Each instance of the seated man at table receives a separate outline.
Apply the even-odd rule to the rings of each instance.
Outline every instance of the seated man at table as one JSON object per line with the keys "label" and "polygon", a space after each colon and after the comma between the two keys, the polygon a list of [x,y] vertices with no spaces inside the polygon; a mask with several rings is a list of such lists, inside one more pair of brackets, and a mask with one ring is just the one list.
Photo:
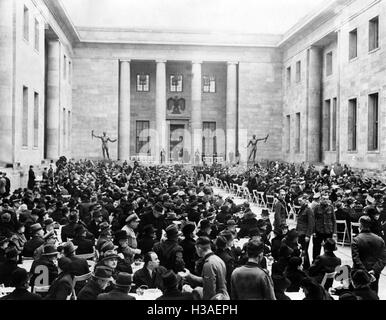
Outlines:
{"label": "seated man at table", "polygon": [[193,294],[188,292],[181,292],[178,288],[178,279],[176,274],[175,274],[171,269],[164,274],[162,276],[164,286],[163,295],[155,300],[193,300]]}
{"label": "seated man at table", "polygon": [[11,286],[16,288],[13,292],[9,294],[4,297],[0,298],[0,300],[17,300],[21,301],[30,300],[40,300],[42,299],[39,295],[32,293],[28,291],[29,285],[29,277],[28,273],[25,269],[19,268],[13,272],[11,276]]}
{"label": "seated man at table", "polygon": [[110,268],[103,266],[99,266],[95,268],[95,269],[90,280],[87,283],[80,291],[78,295],[78,300],[97,300],[98,295],[104,292],[109,283],[113,281],[112,275],[112,271]]}
{"label": "seated man at table", "polygon": [[0,263],[0,284],[2,284],[6,287],[9,287],[11,284],[11,276],[14,271],[20,269],[22,269],[17,266],[18,256],[18,252],[16,248],[8,248],[5,252],[5,258],[6,260],[4,262]]}
{"label": "seated man at table", "polygon": [[30,226],[30,231],[32,235],[32,238],[26,242],[24,246],[22,255],[25,257],[34,257],[35,250],[41,246],[45,243],[44,236],[44,231],[42,227],[39,223],[37,223]]}
{"label": "seated man at table", "polygon": [[97,300],[136,300],[133,296],[129,295],[129,294],[131,287],[132,282],[132,278],[130,274],[124,272],[120,272],[117,277],[114,287],[110,292],[106,293],[102,293],[98,295]]}
{"label": "seated man at table", "polygon": [[144,255],[144,264],[143,268],[139,270],[134,273],[133,281],[137,287],[146,286],[149,288],[157,288],[162,290],[164,288],[163,283],[162,276],[167,270],[162,266],[160,266],[160,262],[156,253],[151,251]]}

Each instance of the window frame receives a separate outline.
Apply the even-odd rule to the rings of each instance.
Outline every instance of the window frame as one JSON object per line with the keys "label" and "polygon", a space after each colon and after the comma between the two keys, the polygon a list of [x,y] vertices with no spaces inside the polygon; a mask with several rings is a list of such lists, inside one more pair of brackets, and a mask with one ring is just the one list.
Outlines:
{"label": "window frame", "polygon": [[[184,78],[183,74],[170,74],[169,79],[169,91],[172,93],[180,93],[184,92]],[[175,86],[173,86],[173,78],[176,77],[181,78],[177,80],[182,83],[180,84],[181,88],[180,90],[178,89],[179,85]],[[172,89],[175,88],[175,90]]]}
{"label": "window frame", "polygon": [[[368,95],[368,148],[368,152],[378,152],[380,149],[380,96],[379,92],[373,92]],[[376,114],[373,109],[372,113],[370,113],[370,105],[371,99],[375,96],[377,97],[376,102],[376,104],[372,104],[372,107],[376,106]],[[371,147],[370,140],[370,125],[374,126],[373,127],[372,130],[371,134],[372,132],[373,137],[371,141],[372,142],[372,146]],[[370,119],[370,114],[372,114],[374,119]]]}
{"label": "window frame", "polygon": [[[202,85],[203,87],[203,93],[215,93],[217,92],[217,88],[216,77],[215,75],[203,75]],[[205,79],[208,78],[209,84],[210,85],[205,85]],[[213,88],[214,86],[214,90]]]}
{"label": "window frame", "polygon": [[30,11],[28,7],[24,4],[23,17],[23,38],[28,44],[30,40]]}
{"label": "window frame", "polygon": [[[354,59],[358,58],[358,28],[355,28],[349,32],[349,61],[356,60]],[[352,55],[352,49],[353,47],[352,45],[353,35],[355,31],[355,56]]]}
{"label": "window frame", "polygon": [[[368,38],[369,36],[369,53],[370,53],[379,49],[380,47],[380,35],[379,20],[379,16],[377,16],[369,20]],[[374,38],[373,32],[374,34],[374,30],[376,30],[376,41],[374,41],[376,43],[372,43]],[[372,28],[375,24],[375,20],[376,22],[376,29],[372,29]]]}
{"label": "window frame", "polygon": [[[135,152],[138,156],[140,154],[139,150],[140,151],[144,145],[148,144],[148,148],[147,155],[151,155],[150,144],[151,137],[150,134],[150,121],[148,120],[136,120],[135,135],[136,138],[135,143]],[[144,130],[148,130],[147,142],[138,140],[141,138],[141,134]],[[139,124],[143,124],[140,130],[139,132]],[[147,128],[145,128],[144,124],[148,125],[147,126]],[[140,144],[141,142],[145,142],[141,145]]]}
{"label": "window frame", "polygon": [[[353,129],[352,137],[352,141],[350,142],[349,138],[348,141],[348,152],[355,153],[358,151],[358,143],[357,139],[358,137],[357,133],[358,121],[358,109],[359,105],[357,96],[348,100],[348,130]],[[353,100],[354,102],[355,100],[355,113],[353,113],[353,124],[351,129],[349,124],[350,118],[350,114]],[[350,136],[350,132],[348,132],[348,139]],[[352,143],[352,148],[350,148],[350,143]]]}
{"label": "window frame", "polygon": [[[136,76],[136,92],[145,93],[150,92],[150,74],[146,73],[146,74],[137,73]],[[147,90],[145,90],[145,87],[146,85],[141,85],[140,82],[140,78],[142,75],[146,76],[147,85]]]}
{"label": "window frame", "polygon": [[[325,56],[326,70],[326,77],[332,76],[333,74],[333,55],[334,57],[332,49],[331,51],[327,52]],[[331,62],[329,65],[329,61]]]}

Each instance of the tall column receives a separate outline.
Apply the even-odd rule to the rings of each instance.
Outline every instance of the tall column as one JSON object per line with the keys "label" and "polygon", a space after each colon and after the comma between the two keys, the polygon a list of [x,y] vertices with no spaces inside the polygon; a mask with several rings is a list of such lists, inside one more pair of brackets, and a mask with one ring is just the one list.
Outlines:
{"label": "tall column", "polygon": [[[192,112],[191,116],[192,132],[192,138],[191,159],[195,162],[195,157],[197,150],[200,155],[202,154],[202,112],[201,108],[202,96],[202,86],[201,82],[202,76],[202,61],[193,61],[192,66]],[[201,161],[200,159],[199,163],[194,163],[198,165]]]}
{"label": "tall column", "polygon": [[169,157],[169,153],[167,149],[166,140],[166,60],[156,60],[156,106],[155,110],[156,120],[156,130],[155,145],[155,160],[160,163],[160,156],[161,150],[164,150],[166,159],[170,158]]}
{"label": "tall column", "polygon": [[227,162],[232,162],[235,160],[236,150],[236,134],[237,112],[237,62],[228,62],[227,67],[227,92],[226,115],[226,158]]}
{"label": "tall column", "polygon": [[60,105],[60,79],[61,75],[60,70],[60,42],[57,40],[48,41],[47,54],[48,59],[47,64],[47,89],[46,98],[47,109],[46,136],[46,157],[51,160],[57,160],[60,155]]}
{"label": "tall column", "polygon": [[130,96],[130,60],[120,60],[120,99],[119,104],[118,127],[118,160],[129,160],[130,156]]}
{"label": "tall column", "polygon": [[307,118],[307,162],[313,163],[317,163],[321,161],[321,118],[322,104],[321,100],[322,88],[322,53],[320,49],[316,47],[311,47],[308,51],[308,95]]}

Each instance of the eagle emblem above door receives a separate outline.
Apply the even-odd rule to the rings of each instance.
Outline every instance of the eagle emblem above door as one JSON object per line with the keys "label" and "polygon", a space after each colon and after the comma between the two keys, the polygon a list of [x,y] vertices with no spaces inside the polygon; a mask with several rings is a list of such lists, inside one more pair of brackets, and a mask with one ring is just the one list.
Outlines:
{"label": "eagle emblem above door", "polygon": [[185,110],[185,99],[181,98],[178,98],[176,95],[176,97],[168,99],[167,104],[167,110],[172,114],[182,114]]}

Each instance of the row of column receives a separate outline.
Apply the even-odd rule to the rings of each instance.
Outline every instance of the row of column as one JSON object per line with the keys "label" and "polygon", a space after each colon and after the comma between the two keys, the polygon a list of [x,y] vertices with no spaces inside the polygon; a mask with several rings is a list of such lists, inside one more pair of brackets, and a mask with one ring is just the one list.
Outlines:
{"label": "row of column", "polygon": [[[130,157],[130,96],[130,60],[120,60],[120,92],[118,122],[118,159],[127,161]],[[168,154],[167,145],[166,100],[166,60],[156,60],[156,89],[155,126],[157,134],[154,152],[152,151],[156,161],[160,161],[161,150],[165,150]],[[202,61],[192,61],[191,103],[192,107],[191,120],[191,155],[193,159],[197,150],[201,155],[202,149]],[[228,62],[227,66],[226,123],[226,150],[227,158],[231,152],[234,156],[236,152],[237,105],[237,62]]]}

